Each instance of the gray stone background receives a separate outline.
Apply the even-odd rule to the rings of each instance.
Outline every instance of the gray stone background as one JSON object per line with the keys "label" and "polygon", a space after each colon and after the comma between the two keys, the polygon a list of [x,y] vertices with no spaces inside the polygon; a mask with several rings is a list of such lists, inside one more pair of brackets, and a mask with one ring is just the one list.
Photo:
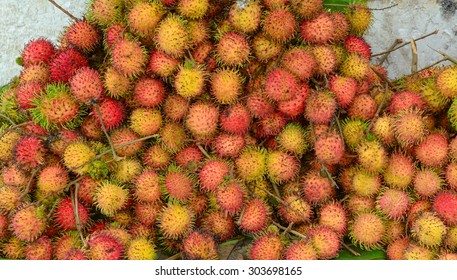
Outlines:
{"label": "gray stone background", "polygon": [[[422,68],[439,60],[443,57],[434,51],[430,47],[444,52],[453,57],[457,57],[457,0],[370,0],[369,5],[373,8],[387,7],[395,4],[399,4],[391,9],[373,11],[375,19],[373,25],[365,37],[372,47],[374,54],[387,50],[397,38],[406,42],[424,35],[438,29],[438,34],[417,42],[418,56],[418,69]],[[40,37],[45,37],[55,42],[63,28],[69,24],[69,18],[63,13],[46,0],[29,0],[25,1],[11,0],[1,0],[0,7],[0,85],[5,84],[20,72],[20,68],[15,62],[16,57],[20,56],[21,51],[26,43],[33,39]],[[407,46],[392,53],[383,64],[387,69],[390,77],[394,78],[411,73],[411,48]],[[56,0],[60,5],[77,17],[81,17],[86,9],[86,0]],[[375,57],[372,62],[378,62]]]}

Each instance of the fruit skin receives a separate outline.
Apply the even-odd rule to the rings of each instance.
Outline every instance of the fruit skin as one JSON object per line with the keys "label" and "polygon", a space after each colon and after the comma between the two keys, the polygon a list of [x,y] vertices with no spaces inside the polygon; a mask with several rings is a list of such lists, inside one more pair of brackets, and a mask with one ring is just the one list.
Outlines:
{"label": "fruit skin", "polygon": [[244,212],[239,222],[239,228],[243,231],[249,233],[255,234],[260,232],[267,227],[269,214],[269,209],[265,202],[262,201],[258,198],[254,198],[245,204]]}
{"label": "fruit skin", "polygon": [[115,69],[124,75],[131,77],[136,76],[143,72],[146,64],[148,60],[148,56],[143,46],[139,43],[135,41],[123,38],[120,38],[115,44],[112,51],[112,64]]}
{"label": "fruit skin", "polygon": [[69,81],[70,85],[70,90],[73,96],[79,101],[86,103],[97,100],[101,97],[104,91],[103,83],[99,74],[97,70],[87,67],[81,67]]}
{"label": "fruit skin", "polygon": [[207,74],[203,68],[203,67],[197,64],[195,65],[190,65],[185,64],[179,68],[174,78],[174,86],[177,93],[187,99],[197,97],[202,94],[204,89],[207,76]]}
{"label": "fruit skin", "polygon": [[88,242],[90,259],[95,260],[121,260],[124,256],[124,246],[119,242],[112,236],[106,233],[93,233],[89,238]]}
{"label": "fruit skin", "polygon": [[284,253],[286,261],[287,260],[317,260],[318,258],[317,254],[313,247],[311,243],[303,240],[298,240],[300,241],[295,241],[286,248]]}
{"label": "fruit skin", "polygon": [[174,203],[170,203],[165,206],[160,215],[159,220],[159,227],[161,230],[164,237],[175,240],[184,236],[185,236],[192,230],[194,222],[194,213],[188,209],[188,207]]}
{"label": "fruit skin", "polygon": [[378,197],[377,202],[377,207],[381,213],[391,219],[399,219],[405,216],[408,210],[411,200],[406,192],[400,190],[390,189],[382,190]]}
{"label": "fruit skin", "polygon": [[319,14],[308,20],[303,21],[300,26],[301,28],[300,33],[304,40],[306,42],[314,44],[324,44],[330,41],[333,37],[335,28],[334,23],[331,18],[329,14],[324,12],[319,13]]}
{"label": "fruit skin", "polygon": [[450,98],[457,96],[457,84],[455,81],[457,78],[457,68],[452,66],[446,68],[439,73],[436,78],[436,82],[435,83],[437,88],[445,97]]}
{"label": "fruit skin", "polygon": [[241,34],[234,32],[228,32],[223,35],[220,39],[216,47],[216,57],[219,63],[231,67],[239,67],[248,61],[251,52],[251,48],[248,41],[246,37]]}
{"label": "fruit skin", "polygon": [[297,84],[293,76],[287,71],[281,68],[277,68],[268,73],[265,80],[265,92],[267,96],[271,99],[275,101],[286,101],[291,99],[297,92]]}
{"label": "fruit skin", "polygon": [[44,164],[45,160],[46,150],[42,140],[36,137],[32,136],[24,136],[18,140],[15,145],[14,150],[14,157],[17,164],[26,170],[30,170],[38,167]]}
{"label": "fruit skin", "polygon": [[96,156],[94,152],[90,147],[90,146],[83,142],[75,142],[68,145],[64,152],[63,159],[65,167],[78,174],[82,175],[88,172],[90,166],[89,164]]}
{"label": "fruit skin", "polygon": [[50,65],[50,79],[55,82],[60,82],[64,83],[68,82],[71,77],[75,74],[78,69],[89,66],[88,62],[85,56],[76,50],[71,48],[67,48],[58,52],[51,62]]}
{"label": "fruit skin", "polygon": [[415,155],[418,160],[423,164],[427,166],[434,167],[441,167],[447,162],[448,158],[448,141],[445,135],[438,133],[432,133],[425,137],[421,143],[415,147]]}
{"label": "fruit skin", "polygon": [[182,243],[183,247],[183,251],[185,255],[188,259],[195,260],[214,260],[219,259],[215,240],[211,235],[203,231],[196,230],[192,232],[183,239]]}
{"label": "fruit skin", "polygon": [[442,220],[432,213],[430,212],[425,212],[416,219],[414,221],[411,228],[412,236],[423,246],[429,248],[433,248],[442,244],[444,238],[447,231],[446,227]]}
{"label": "fruit skin", "polygon": [[289,223],[293,223],[298,224],[304,222],[310,221],[312,217],[313,213],[312,211],[312,207],[309,203],[299,196],[295,194],[284,196],[283,201],[285,203],[281,203],[278,207],[277,214],[284,220]]}
{"label": "fruit skin", "polygon": [[274,232],[271,232],[260,235],[259,237],[255,238],[249,249],[248,254],[250,260],[277,260],[281,259],[282,253],[284,246],[282,242],[281,238],[279,234]]}
{"label": "fruit skin", "polygon": [[333,93],[329,91],[317,91],[311,93],[308,97],[306,104],[305,111],[305,118],[314,124],[325,124],[330,122],[333,117],[336,110],[337,104],[335,97]]}
{"label": "fruit skin", "polygon": [[323,203],[333,198],[336,193],[334,188],[331,182],[328,178],[322,177],[318,172],[310,171],[310,172],[302,176],[300,180],[300,187],[302,191],[302,195],[309,203],[316,204]]}
{"label": "fruit skin", "polygon": [[260,179],[265,175],[266,169],[266,153],[264,149],[250,147],[248,146],[243,150],[239,156],[235,161],[235,165],[238,175],[242,180],[249,181],[254,181]]}
{"label": "fruit skin", "polygon": [[189,46],[189,35],[186,29],[185,23],[183,19],[178,16],[174,15],[169,15],[161,21],[158,26],[156,30],[154,38],[158,49],[169,55],[173,57],[182,57]]}
{"label": "fruit skin", "polygon": [[371,250],[381,248],[381,244],[384,237],[385,231],[386,229],[384,221],[377,215],[373,213],[368,212],[359,214],[350,221],[349,231],[349,235],[353,243],[362,248],[366,250]]}
{"label": "fruit skin", "polygon": [[30,242],[36,240],[45,231],[47,224],[45,211],[43,206],[38,207],[33,205],[24,205],[24,207],[12,215],[11,221],[12,229],[14,234],[19,240],[24,241]]}
{"label": "fruit skin", "polygon": [[129,194],[127,189],[119,185],[112,182],[107,181],[103,181],[94,191],[94,203],[100,211],[103,214],[109,217],[111,217],[118,211],[122,209],[126,206],[128,199]]}
{"label": "fruit skin", "polygon": [[72,23],[65,31],[63,40],[70,45],[73,46],[83,52],[86,53],[90,52],[99,44],[101,37],[95,25],[91,24],[86,20],[82,20]]}
{"label": "fruit skin", "polygon": [[55,46],[48,40],[44,38],[39,38],[34,40],[33,40],[26,44],[21,54],[22,61],[22,65],[25,67],[32,65],[43,63],[44,64],[49,64],[56,52]]}
{"label": "fruit skin", "polygon": [[457,194],[452,191],[448,191],[444,190],[436,194],[434,198],[433,205],[433,209],[437,214],[445,223],[446,225],[453,226],[457,225]]}
{"label": "fruit skin", "polygon": [[145,238],[140,238],[142,237],[131,240],[130,244],[126,251],[126,255],[129,260],[153,260],[157,258],[157,251],[156,253],[155,247],[151,241]]}
{"label": "fruit skin", "polygon": [[226,213],[233,216],[239,212],[242,208],[245,202],[246,192],[244,186],[240,182],[236,181],[229,181],[219,186],[215,192],[215,196],[218,208],[219,208]]}
{"label": "fruit skin", "polygon": [[300,169],[300,165],[299,160],[295,157],[285,152],[281,151],[271,151],[267,153],[266,160],[266,172],[270,180],[274,183],[283,183],[291,181],[297,177]]}
{"label": "fruit skin", "polygon": [[407,188],[411,183],[413,179],[415,171],[415,164],[413,161],[413,159],[401,153],[392,153],[387,168],[384,173],[384,179],[385,183],[393,188],[403,190]]}
{"label": "fruit skin", "polygon": [[228,106],[220,115],[220,125],[223,130],[229,133],[237,134],[242,135],[246,134],[250,128],[251,121],[251,117],[247,108],[241,103],[236,103]]}
{"label": "fruit skin", "polygon": [[310,242],[317,254],[320,259],[331,259],[337,256],[338,251],[340,247],[340,239],[337,233],[325,226],[317,226],[310,229],[308,234],[310,237]]}
{"label": "fruit skin", "polygon": [[63,192],[64,187],[66,186],[69,180],[69,177],[66,169],[59,165],[50,165],[45,167],[44,167],[38,177],[37,183],[37,189],[44,193],[46,195],[55,194]]}
{"label": "fruit skin", "polygon": [[[285,7],[276,7],[266,13],[262,23],[262,29],[265,34],[272,39],[279,42],[283,42],[287,41],[292,38],[295,34],[295,30],[297,23],[293,14],[290,10]],[[283,23],[280,25],[276,24],[279,22]]]}
{"label": "fruit skin", "polygon": [[315,143],[314,148],[317,159],[321,161],[324,164],[329,165],[333,165],[339,163],[342,158],[344,154],[344,144],[343,140],[341,136],[335,132],[328,132],[318,137]]}
{"label": "fruit skin", "polygon": [[38,239],[32,243],[27,244],[25,248],[25,258],[28,260],[51,260],[52,258],[52,246],[51,239],[47,236],[43,236]]}
{"label": "fruit skin", "polygon": [[217,107],[209,103],[198,102],[191,105],[189,109],[186,117],[185,122],[186,127],[190,130],[193,135],[199,138],[210,138],[214,136],[217,131],[218,127],[219,112]]}

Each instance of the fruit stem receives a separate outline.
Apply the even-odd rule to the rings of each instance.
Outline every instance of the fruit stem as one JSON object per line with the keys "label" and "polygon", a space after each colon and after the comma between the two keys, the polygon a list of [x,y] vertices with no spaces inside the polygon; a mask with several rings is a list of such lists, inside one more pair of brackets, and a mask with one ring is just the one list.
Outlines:
{"label": "fruit stem", "polygon": [[[372,58],[375,57],[390,53],[407,45],[411,43],[411,41],[407,42],[406,42],[390,50],[385,51],[380,53],[374,54],[371,56]],[[438,34],[439,30],[437,29],[429,33],[418,38],[414,39],[413,40],[417,42],[418,41],[426,38],[432,35],[434,35]]]}
{"label": "fruit stem", "polygon": [[341,242],[342,246],[346,249],[351,253],[356,256],[361,256],[361,254],[355,251],[346,244],[347,243]]}
{"label": "fruit stem", "polygon": [[[290,233],[305,240],[308,240],[308,237],[294,230],[289,230],[289,234]],[[283,230],[287,230],[287,228],[274,221],[272,221],[272,224]]]}
{"label": "fruit stem", "polygon": [[17,201],[21,201],[29,192],[33,181],[36,174],[38,170],[39,169],[33,169],[31,176],[26,187],[26,188],[21,195],[17,200]]}
{"label": "fruit stem", "polygon": [[0,114],[0,118],[1,117],[5,119],[9,122],[14,126],[17,125],[11,120],[12,119],[7,116],[8,115],[2,114]]}
{"label": "fruit stem", "polygon": [[75,185],[74,191],[71,195],[72,208],[73,208],[75,218],[75,222],[76,228],[83,244],[84,248],[87,248],[87,243],[82,233],[82,229],[81,227],[79,214],[78,207],[78,192],[80,184],[78,183],[73,184]]}
{"label": "fruit stem", "polygon": [[115,161],[119,161],[123,159],[123,157],[119,157],[116,153],[115,148],[113,145],[110,137],[103,122],[101,114],[100,109],[97,103],[94,102],[93,105],[97,114],[97,116],[99,119],[101,126],[102,129],[109,143],[112,154]]}
{"label": "fruit stem", "polygon": [[33,121],[28,121],[30,122],[27,122],[15,125],[11,127],[7,128],[6,128],[4,132],[0,134],[0,138],[1,138],[7,133],[17,128],[21,128],[20,127],[28,125],[33,123]]}
{"label": "fruit stem", "polygon": [[365,134],[368,134],[370,131],[374,123],[379,117],[379,115],[386,100],[387,93],[388,89],[388,85],[387,82],[386,82],[384,90],[383,98],[377,109],[377,110],[374,116],[371,120],[369,125],[365,131]]}
{"label": "fruit stem", "polygon": [[381,58],[378,63],[378,65],[382,65],[385,61],[393,49],[400,44],[403,43],[403,39],[399,38],[397,38],[388,50],[388,52],[384,54]]}
{"label": "fruit stem", "polygon": [[51,3],[56,7],[63,12],[68,16],[75,21],[78,21],[78,19],[65,9],[54,1],[55,0],[47,0]]}
{"label": "fruit stem", "polygon": [[180,253],[182,252],[178,253],[166,259],[167,260],[177,260],[182,259],[182,253]]}
{"label": "fruit stem", "polygon": [[417,46],[414,40],[412,38],[411,40],[411,44],[412,58],[411,73],[413,74],[417,73],[418,67],[418,59]]}
{"label": "fruit stem", "polygon": [[200,151],[204,154],[206,158],[210,159],[211,158],[204,148],[201,146],[202,145],[198,143],[196,144]]}
{"label": "fruit stem", "polygon": [[455,64],[457,64],[457,59],[454,58],[441,51],[435,49],[429,46],[427,46],[436,52],[442,55],[445,59],[450,61],[451,62]]}

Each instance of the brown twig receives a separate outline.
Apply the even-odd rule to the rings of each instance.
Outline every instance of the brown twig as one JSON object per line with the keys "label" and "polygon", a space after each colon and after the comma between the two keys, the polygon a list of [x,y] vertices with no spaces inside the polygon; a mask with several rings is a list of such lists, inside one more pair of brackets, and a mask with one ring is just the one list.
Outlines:
{"label": "brown twig", "polygon": [[379,72],[375,67],[371,66],[370,67],[375,74],[382,80],[388,84],[391,88],[395,89],[395,85],[386,77]]}
{"label": "brown twig", "polygon": [[16,129],[33,123],[33,121],[28,121],[30,122],[27,122],[15,125],[11,127],[6,128],[4,132],[0,134],[0,138],[1,138],[9,132],[10,132]]}
{"label": "brown twig", "polygon": [[418,67],[418,57],[417,46],[414,40],[412,38],[411,41],[411,45],[412,57],[411,72],[412,74],[417,73]]}
{"label": "brown twig", "polygon": [[355,251],[346,244],[343,242],[341,242],[342,246],[346,249],[351,253],[356,256],[361,256],[361,254]]}
{"label": "brown twig", "polygon": [[182,259],[182,254],[181,252],[176,254],[172,256],[171,256],[165,260],[177,260]]}
{"label": "brown twig", "polygon": [[[289,230],[288,232],[292,234],[305,240],[308,240],[308,237],[294,230]],[[283,230],[287,230],[287,228],[274,221],[272,221],[272,224]]]}
{"label": "brown twig", "polygon": [[87,248],[87,242],[84,237],[82,231],[80,220],[79,212],[78,207],[78,197],[79,183],[75,183],[75,186],[74,191],[71,195],[71,200],[75,218],[75,223],[77,231],[81,239],[84,248]]}
{"label": "brown twig", "polygon": [[38,169],[33,169],[32,173],[25,190],[23,192],[18,199],[18,201],[21,201],[29,192],[31,188],[32,183],[36,174],[38,171]]}
{"label": "brown twig", "polygon": [[101,125],[101,127],[109,143],[112,154],[115,161],[119,161],[123,159],[125,157],[122,157],[118,156],[115,150],[115,148],[108,133],[104,124],[100,110],[100,108],[98,104],[94,102],[93,104],[92,104],[95,109],[97,116]]}
{"label": "brown twig", "polygon": [[388,50],[387,50],[388,52],[384,54],[381,58],[378,63],[378,65],[382,65],[386,60],[389,55],[393,50],[395,47],[404,42],[403,41],[401,38],[397,38]]}
{"label": "brown twig", "polygon": [[16,124],[11,120],[12,119],[7,116],[8,115],[2,114],[0,114],[0,118],[1,117],[5,119],[9,122],[11,123],[11,125],[15,126]]}
{"label": "brown twig", "polygon": [[196,146],[197,144],[198,149],[202,152],[205,157],[209,159],[211,158],[210,156],[206,151],[201,145],[202,144],[197,143]]}
{"label": "brown twig", "polygon": [[427,46],[436,52],[440,54],[445,58],[446,58],[446,60],[450,61],[455,64],[457,64],[457,59],[454,58],[441,51],[435,49],[429,46]]}
{"label": "brown twig", "polygon": [[58,4],[53,0],[47,0],[51,3],[57,8],[63,12],[73,20],[76,21],[78,21],[78,18],[77,18],[68,11]]}
{"label": "brown twig", "polygon": [[379,106],[378,107],[376,112],[374,116],[371,120],[369,125],[365,131],[365,134],[368,134],[370,131],[374,123],[379,117],[381,111],[387,98],[386,98],[387,96],[388,86],[387,82],[386,82],[384,90],[383,98]]}
{"label": "brown twig", "polygon": [[[350,8],[354,7],[354,4],[344,4],[328,3],[323,4],[326,6],[335,7],[345,7]],[[386,10],[394,7],[400,5],[397,3],[386,7],[380,8],[368,8],[368,10],[379,11]]]}
{"label": "brown twig", "polygon": [[[408,42],[406,42],[390,50],[384,51],[380,53],[374,54],[373,53],[372,57],[375,57],[390,53],[403,47],[410,44],[412,42],[410,41]],[[431,32],[418,38],[414,39],[413,40],[417,42],[418,41],[426,38],[432,35],[434,35],[438,34],[439,30],[438,29]]]}

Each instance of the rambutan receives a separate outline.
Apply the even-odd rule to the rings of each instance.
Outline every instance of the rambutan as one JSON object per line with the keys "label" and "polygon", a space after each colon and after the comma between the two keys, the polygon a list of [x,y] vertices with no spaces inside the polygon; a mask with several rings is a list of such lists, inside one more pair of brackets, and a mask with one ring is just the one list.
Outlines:
{"label": "rambutan", "polygon": [[263,118],[273,113],[275,109],[273,104],[269,101],[265,95],[258,93],[254,93],[249,95],[246,102],[246,106],[253,117]]}
{"label": "rambutan", "polygon": [[185,206],[174,203],[168,203],[162,211],[159,220],[159,227],[164,237],[173,239],[177,239],[184,236],[190,232],[193,226],[194,213],[192,212]]}
{"label": "rambutan", "polygon": [[316,140],[314,147],[315,153],[318,160],[324,164],[331,165],[336,164],[340,161],[343,156],[344,152],[344,143],[342,137],[338,133],[334,132],[329,132],[319,136]]}
{"label": "rambutan", "polygon": [[421,215],[412,223],[411,232],[412,236],[418,241],[420,245],[431,248],[441,245],[445,236],[447,229],[443,221],[431,212],[426,212]]}
{"label": "rambutan", "polygon": [[218,43],[216,47],[216,53],[218,61],[224,65],[231,67],[237,67],[241,66],[248,61],[251,50],[248,39],[244,35],[234,32],[228,32],[223,34]]}
{"label": "rambutan", "polygon": [[240,211],[244,204],[245,200],[246,192],[244,186],[240,182],[236,181],[230,181],[220,185],[216,190],[215,194],[217,205],[221,210],[230,215],[233,216]]}
{"label": "rambutan", "polygon": [[284,249],[284,245],[279,234],[279,233],[269,232],[256,237],[253,241],[249,249],[248,254],[250,260],[280,260]]}
{"label": "rambutan", "polygon": [[388,109],[392,114],[396,114],[404,110],[411,110],[416,108],[420,110],[426,110],[426,103],[422,97],[418,94],[414,92],[410,91],[403,91],[394,94],[391,99]]}
{"label": "rambutan", "polygon": [[[84,205],[79,202],[77,206],[72,202],[70,198],[64,198],[58,202],[56,207],[54,219],[57,225],[62,229],[66,231],[77,230],[78,226],[77,223],[78,222],[81,229],[84,229],[87,225],[90,219],[88,209]],[[75,215],[77,207],[78,211],[78,216],[79,220],[77,221]]]}
{"label": "rambutan", "polygon": [[151,50],[150,57],[147,69],[154,74],[158,75],[165,79],[170,77],[177,70],[180,63],[180,59],[175,58],[159,50]]}
{"label": "rambutan", "polygon": [[88,12],[88,16],[91,21],[93,21],[102,26],[108,26],[117,20],[121,18],[121,12],[122,0],[93,0],[91,4]]}
{"label": "rambutan", "polygon": [[90,259],[95,260],[121,260],[124,256],[124,246],[114,237],[106,233],[99,233],[97,232],[90,235],[88,242]]}
{"label": "rambutan", "polygon": [[329,123],[333,117],[337,107],[337,103],[335,97],[333,93],[329,91],[315,91],[311,92],[306,101],[305,114],[306,119],[315,124],[322,124]]}
{"label": "rambutan", "polygon": [[26,110],[35,107],[34,103],[33,105],[33,100],[38,98],[42,93],[45,89],[45,87],[43,84],[35,82],[28,82],[19,85],[16,94],[17,103],[21,109]]}
{"label": "rambutan", "polygon": [[46,229],[47,226],[46,215],[44,207],[28,204],[18,210],[12,215],[11,220],[11,224],[12,230],[14,234],[19,240],[28,242],[33,241],[40,237]]}
{"label": "rambutan", "polygon": [[136,76],[143,72],[146,64],[148,60],[148,56],[143,46],[139,43],[135,41],[124,38],[120,38],[116,43],[113,48],[112,53],[112,64],[115,69],[124,75],[129,76]]}
{"label": "rambutan", "polygon": [[215,236],[217,240],[221,241],[225,241],[231,237],[235,234],[235,223],[230,215],[226,215],[223,211],[212,211],[207,213],[202,220],[202,226],[201,224],[202,229]]}
{"label": "rambutan", "polygon": [[152,78],[144,78],[137,81],[134,88],[133,92],[133,96],[134,100],[139,106],[149,108],[155,107],[161,104],[165,97],[167,92],[163,83],[160,79]]}
{"label": "rambutan", "polygon": [[296,95],[297,91],[297,84],[292,74],[285,70],[280,68],[276,68],[268,73],[265,79],[265,94],[271,99],[275,101],[286,101],[292,99]]}
{"label": "rambutan", "polygon": [[381,191],[377,199],[377,207],[379,211],[390,219],[398,219],[403,218],[406,214],[408,210],[411,203],[411,199],[405,191],[393,189],[386,189]]}
{"label": "rambutan", "polygon": [[274,183],[283,183],[291,181],[297,177],[300,169],[300,164],[299,160],[295,157],[291,155],[286,152],[277,150],[278,151],[268,151],[266,158],[266,172],[270,180]]}
{"label": "rambutan", "polygon": [[229,69],[220,69],[211,74],[211,93],[219,103],[224,104],[231,104],[236,102],[237,98],[241,95],[243,87],[243,79],[241,75],[237,71]]}
{"label": "rambutan", "polygon": [[[267,12],[263,19],[262,24],[262,29],[265,34],[269,37],[276,41],[284,42],[294,37],[297,23],[293,14],[290,10],[285,7],[277,7]],[[281,25],[276,23],[281,22]]]}
{"label": "rambutan", "polygon": [[363,167],[369,171],[374,172],[380,172],[384,170],[387,166],[388,162],[387,152],[383,146],[377,141],[365,141],[360,144],[356,151],[358,156],[358,161]]}
{"label": "rambutan", "polygon": [[198,175],[200,186],[200,190],[205,192],[209,191],[212,192],[216,190],[222,183],[226,176],[230,174],[232,168],[228,163],[222,160],[218,159],[210,159],[203,164],[199,171],[199,175]]}
{"label": "rambutan", "polygon": [[144,151],[142,160],[144,165],[148,167],[160,169],[166,168],[171,160],[171,156],[170,153],[169,153],[158,144],[151,146]]}
{"label": "rambutan", "polygon": [[372,20],[372,13],[368,6],[364,4],[356,4],[351,7],[351,9],[347,9],[346,16],[350,24],[351,28],[351,33],[358,35],[362,35],[370,27]]}
{"label": "rambutan", "polygon": [[435,195],[432,208],[443,221],[447,225],[452,226],[457,225],[457,194],[452,191],[445,191],[440,192]]}
{"label": "rambutan", "polygon": [[368,171],[363,168],[358,168],[354,170],[350,186],[350,190],[354,192],[357,195],[364,197],[372,197],[378,193],[382,182],[381,177],[379,174]]}
{"label": "rambutan", "polygon": [[413,179],[415,172],[415,164],[411,158],[401,153],[395,153],[391,154],[387,167],[383,175],[385,183],[392,188],[404,190],[410,185]]}
{"label": "rambutan", "polygon": [[293,241],[284,251],[284,256],[286,260],[317,260],[318,256],[311,243],[303,240]]}
{"label": "rambutan", "polygon": [[193,171],[198,167],[200,162],[202,161],[204,156],[203,154],[197,146],[193,145],[184,148],[175,154],[175,163],[179,166],[188,170]]}
{"label": "rambutan", "polygon": [[112,216],[118,211],[124,208],[126,205],[129,197],[128,190],[122,186],[112,182],[104,181],[94,190],[94,203],[103,215]]}
{"label": "rambutan", "polygon": [[81,51],[85,53],[91,52],[99,43],[101,39],[101,37],[95,25],[91,24],[86,20],[81,20],[73,23],[66,29],[63,35],[65,42]]}
{"label": "rambutan", "polygon": [[408,237],[404,237],[396,240],[389,244],[387,247],[386,253],[389,260],[403,260],[404,258],[403,256],[405,251],[408,247],[410,243],[410,241]]}
{"label": "rambutan", "polygon": [[28,243],[25,247],[25,258],[28,260],[51,260],[52,258],[52,244],[51,239],[47,236],[43,236],[31,243]]}
{"label": "rambutan", "polygon": [[237,157],[241,151],[245,146],[245,139],[243,135],[232,134],[226,133],[220,133],[214,140],[214,149],[219,156],[224,157]]}
{"label": "rambutan", "polygon": [[54,194],[58,194],[63,192],[69,181],[68,173],[66,169],[59,165],[50,165],[43,168],[38,176],[37,184],[37,189],[42,192],[46,195]]}
{"label": "rambutan", "polygon": [[287,1],[289,2],[294,12],[298,14],[300,16],[306,18],[310,18],[314,16],[320,11],[323,9],[324,5],[323,0],[291,0]]}
{"label": "rambutan", "polygon": [[256,34],[252,41],[252,49],[255,56],[258,60],[263,61],[267,61],[278,56],[280,54],[283,47],[281,43],[273,40],[262,34],[258,33],[259,34]]}
{"label": "rambutan", "polygon": [[457,67],[449,66],[444,69],[437,75],[435,83],[436,87],[441,93],[444,96],[448,98],[453,98],[457,96],[457,84],[455,81],[457,78]]}
{"label": "rambutan", "polygon": [[297,224],[310,221],[313,214],[312,210],[312,206],[305,200],[301,197],[295,194],[291,194],[283,197],[283,203],[278,205],[278,214],[285,222],[289,223],[293,223]]}
{"label": "rambutan", "polygon": [[264,149],[259,148],[255,148],[248,146],[243,150],[235,161],[235,164],[238,176],[243,180],[248,181],[253,181],[261,178],[265,175],[266,169],[266,153]]}
{"label": "rambutan", "polygon": [[244,209],[243,215],[240,218],[239,223],[239,227],[242,231],[254,234],[258,233],[265,229],[268,225],[269,209],[265,202],[257,198],[253,198],[253,199],[246,203]]}
{"label": "rambutan", "polygon": [[359,214],[352,219],[349,224],[349,235],[353,243],[362,248],[366,250],[371,250],[376,249],[381,247],[382,241],[384,237],[386,229],[385,223],[382,218],[373,213],[367,212]]}
{"label": "rambutan", "polygon": [[75,99],[83,103],[89,103],[87,102],[98,100],[102,95],[104,91],[103,83],[98,72],[92,68],[86,67],[81,67],[69,81],[70,85],[70,90]]}
{"label": "rambutan", "polygon": [[174,165],[169,165],[167,170],[162,180],[162,186],[163,184],[165,194],[170,198],[180,201],[188,201],[191,197],[194,191],[195,187],[195,183],[193,177],[184,170],[179,167]]}
{"label": "rambutan", "polygon": [[425,137],[423,141],[415,147],[415,154],[416,158],[423,164],[427,166],[434,167],[440,167],[447,163],[448,155],[448,141],[445,135],[441,133],[432,133]]}
{"label": "rambutan", "polygon": [[314,249],[320,259],[331,259],[337,256],[337,254],[340,248],[340,239],[337,233],[328,227],[326,226],[317,226],[311,228],[308,233],[310,242]]}
{"label": "rambutan", "polygon": [[38,167],[42,165],[45,161],[45,157],[46,151],[44,144],[42,140],[36,137],[32,136],[23,136],[15,142],[14,153],[14,158],[17,164],[21,167],[27,170],[33,169]]}
{"label": "rambutan", "polygon": [[287,119],[286,118],[283,114],[278,112],[274,112],[274,113],[260,120],[255,124],[258,126],[254,127],[254,129],[259,137],[275,137],[284,127],[287,123]]}
{"label": "rambutan", "polygon": [[338,103],[342,108],[346,108],[350,106],[356,94],[357,90],[357,82],[353,78],[336,75],[331,77],[329,84],[329,89],[335,94],[335,98]]}
{"label": "rambutan", "polygon": [[348,110],[348,115],[353,118],[358,118],[364,120],[369,120],[373,119],[376,114],[377,110],[377,105],[373,97],[372,97],[368,94],[361,94],[356,96],[355,96],[351,104],[349,105]]}
{"label": "rambutan", "polygon": [[190,44],[189,35],[185,25],[185,21],[177,15],[169,15],[161,20],[155,32],[155,40],[158,49],[169,55],[173,57],[181,57],[188,48]]}
{"label": "rambutan", "polygon": [[172,120],[176,121],[180,120],[184,118],[187,112],[189,106],[189,102],[188,98],[186,98],[180,95],[176,94],[169,94],[166,98],[163,104],[163,111],[166,117]]}
{"label": "rambutan", "polygon": [[162,116],[160,111],[156,109],[141,108],[137,108],[132,111],[130,115],[130,124],[129,126],[131,130],[137,134],[142,137],[152,135],[158,132],[162,124]]}
{"label": "rambutan", "polygon": [[103,83],[105,88],[107,92],[107,95],[113,98],[118,99],[123,97],[130,93],[133,87],[131,79],[127,76],[124,75],[112,67],[108,67],[104,74],[104,79]]}
{"label": "rambutan", "polygon": [[219,114],[218,107],[213,105],[210,103],[200,102],[196,102],[189,107],[186,117],[185,122],[186,126],[192,134],[198,138],[209,138],[213,137],[216,133],[218,128],[218,124]]}
{"label": "rambutan", "polygon": [[37,39],[33,40],[26,44],[21,54],[22,64],[25,68],[31,65],[41,64],[39,63],[49,64],[53,58],[56,52],[55,46],[49,40],[42,38]]}
{"label": "rambutan", "polygon": [[65,167],[78,174],[82,175],[88,172],[89,168],[89,163],[96,157],[95,153],[90,146],[83,142],[75,142],[68,145],[64,152],[63,159]]}
{"label": "rambutan", "polygon": [[134,4],[134,5],[128,13],[127,17],[127,21],[131,30],[135,33],[141,36],[145,36],[150,35],[157,26],[160,21],[166,12],[165,8],[157,1],[152,2],[138,2]]}
{"label": "rambutan", "polygon": [[[95,105],[92,111],[92,115],[94,115],[100,125],[100,118],[103,123],[105,127],[108,131],[113,129],[117,127],[124,121],[125,115],[125,108],[122,102],[111,98],[105,97],[99,104]],[[100,115],[97,113],[98,109],[100,111]]]}
{"label": "rambutan", "polygon": [[157,221],[162,209],[163,205],[161,201],[157,201],[159,202],[139,202],[134,205],[134,214],[136,219],[142,224],[148,227],[152,227]]}
{"label": "rambutan", "polygon": [[324,44],[330,41],[333,37],[335,28],[334,23],[332,19],[328,13],[324,12],[320,12],[320,13],[310,19],[305,19],[300,25],[300,33],[305,42],[316,44]]}
{"label": "rambutan", "polygon": [[323,75],[327,75],[335,71],[338,65],[338,59],[337,54],[333,48],[327,45],[323,44],[324,45],[314,45],[311,50],[317,62],[316,74]]}
{"label": "rambutan", "polygon": [[174,86],[178,94],[188,99],[193,97],[197,97],[203,93],[205,87],[206,79],[207,74],[201,66],[197,64],[193,65],[184,63],[184,65],[179,68],[175,76],[174,82]]}
{"label": "rambutan", "polygon": [[435,259],[435,254],[431,249],[427,248],[424,247],[414,242],[410,242],[410,243],[406,249],[404,250],[403,257],[404,260],[431,260]]}
{"label": "rambutan", "polygon": [[193,260],[212,260],[219,259],[216,243],[213,236],[203,231],[199,230],[195,230],[190,233],[182,240],[183,250],[186,258]]}
{"label": "rambutan", "polygon": [[284,150],[292,153],[296,155],[302,155],[308,150],[309,146],[309,138],[308,131],[303,128],[300,124],[296,123],[288,123],[276,137],[276,141],[278,142],[280,148]]}
{"label": "rambutan", "polygon": [[68,82],[71,77],[75,74],[78,69],[89,66],[86,57],[76,50],[72,48],[67,48],[57,53],[53,59],[50,64],[50,79],[55,82]]}
{"label": "rambutan", "polygon": [[158,258],[155,246],[149,239],[143,237],[139,237],[132,240],[131,240],[129,245],[127,249],[126,250],[126,255],[129,261],[130,260],[153,260]]}
{"label": "rambutan", "polygon": [[135,179],[141,172],[143,167],[141,164],[139,160],[132,158],[127,158],[118,161],[114,164],[113,164],[111,176],[116,182],[121,183],[129,183]]}
{"label": "rambutan", "polygon": [[323,203],[333,198],[336,193],[331,181],[327,178],[321,176],[319,172],[311,171],[301,177],[300,181],[300,185],[303,197],[309,202],[313,204]]}

